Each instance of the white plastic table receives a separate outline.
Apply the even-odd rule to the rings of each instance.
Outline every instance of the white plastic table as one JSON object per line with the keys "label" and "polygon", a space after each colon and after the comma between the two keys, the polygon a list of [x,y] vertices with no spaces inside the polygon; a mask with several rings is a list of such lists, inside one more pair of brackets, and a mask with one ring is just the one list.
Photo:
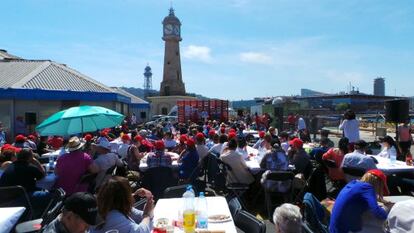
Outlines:
{"label": "white plastic table", "polygon": [[24,212],[26,208],[24,207],[8,207],[4,208],[0,208],[0,233],[9,233],[12,229],[13,227],[18,221]]}
{"label": "white plastic table", "polygon": [[376,164],[377,168],[387,174],[400,173],[407,173],[411,172],[414,173],[414,166],[409,166],[405,164],[407,163],[400,161],[396,161],[395,164],[391,164],[390,159],[378,156],[370,155],[373,157],[378,160],[378,164]]}
{"label": "white plastic table", "polygon": [[[208,230],[225,230],[226,233],[237,233],[237,231],[226,201],[225,197],[206,197],[207,201],[208,210],[207,211],[209,216],[217,214],[222,214],[230,216],[231,220],[226,222],[218,223],[208,223]],[[183,203],[182,198],[172,198],[170,199],[159,199],[155,207],[154,212],[154,222],[160,218],[165,218],[169,219],[171,225],[173,220],[177,220],[179,213],[182,213]],[[175,228],[175,233],[181,233],[183,232],[180,228]]]}

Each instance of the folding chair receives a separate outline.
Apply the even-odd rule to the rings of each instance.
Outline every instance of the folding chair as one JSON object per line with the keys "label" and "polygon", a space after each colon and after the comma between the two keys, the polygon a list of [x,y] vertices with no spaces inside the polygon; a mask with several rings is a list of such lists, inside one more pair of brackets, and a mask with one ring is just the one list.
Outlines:
{"label": "folding chair", "polygon": [[[245,205],[244,205],[242,200],[242,196],[250,187],[249,185],[241,183],[230,183],[226,182],[226,189],[233,195],[241,200],[241,204],[245,209]],[[221,161],[222,169],[227,181],[227,172],[232,171],[232,170],[231,166]]]}
{"label": "folding chair", "polygon": [[66,193],[65,194],[64,190],[60,188],[56,190],[56,194],[54,199],[50,202],[47,208],[43,213],[41,218],[21,223],[17,225],[15,229],[16,233],[20,233],[37,232],[50,223],[60,214],[62,209],[63,209],[63,205]]}
{"label": "folding chair", "polygon": [[365,169],[350,167],[342,167],[343,172],[345,173],[347,182],[350,182],[351,180],[360,179],[365,173]]}
{"label": "folding chair", "polygon": [[304,219],[305,223],[313,232],[324,233],[329,233],[328,226],[323,223],[323,220],[325,216],[324,208],[320,203],[318,199],[310,193],[306,193],[304,197],[303,203],[304,207]]}
{"label": "folding chair", "polygon": [[142,186],[150,191],[151,191],[154,196],[154,200],[157,200],[162,197],[162,195],[165,189],[172,186],[177,185],[177,183],[174,179],[173,173],[171,168],[167,167],[152,167],[154,168],[149,168],[144,174],[143,178],[142,179]]}
{"label": "folding chair", "polygon": [[240,202],[238,198],[236,197],[234,197],[228,201],[228,204],[230,212],[233,218],[233,220],[236,216],[238,212],[242,210],[242,207]]}
{"label": "folding chair", "polygon": [[31,220],[33,216],[33,208],[29,197],[24,187],[20,186],[7,186],[5,187],[0,187],[0,207],[25,207],[26,209],[24,213],[20,219],[20,221],[24,221]]}
{"label": "folding chair", "polygon": [[[283,197],[284,202],[291,202],[292,192],[293,194],[293,188],[292,183],[294,178],[294,174],[289,171],[269,171],[271,172],[266,172],[263,178],[262,183],[265,195],[265,200],[268,217],[272,222],[272,216],[274,209],[274,205],[272,201],[272,197],[279,196]],[[269,187],[269,183],[271,184]]]}
{"label": "folding chair", "polygon": [[247,211],[242,210],[237,213],[235,220],[235,225],[244,232],[249,233],[265,233],[266,231],[266,226],[264,222],[258,219]]}
{"label": "folding chair", "polygon": [[[188,185],[178,185],[180,186],[175,186],[169,187],[165,189],[163,194],[163,198],[178,198],[182,197],[182,196],[186,190],[186,189]],[[197,194],[196,190],[193,191],[195,191],[195,194]],[[194,187],[192,188],[194,189]]]}

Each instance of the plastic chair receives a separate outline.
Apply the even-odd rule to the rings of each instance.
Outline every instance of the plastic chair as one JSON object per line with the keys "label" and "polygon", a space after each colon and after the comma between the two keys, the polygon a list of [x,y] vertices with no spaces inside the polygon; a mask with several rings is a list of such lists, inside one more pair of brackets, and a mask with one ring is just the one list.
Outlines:
{"label": "plastic chair", "polygon": [[[292,183],[295,175],[289,171],[269,171],[271,172],[266,172],[263,178],[262,187],[263,185],[265,196],[265,200],[268,217],[272,220],[272,216],[274,209],[274,205],[272,202],[272,196],[279,196],[283,197],[285,202],[290,202],[291,200],[293,190]],[[280,185],[286,185],[286,190],[276,189],[279,185],[278,183],[274,184],[274,182],[284,182]],[[268,182],[272,182],[272,186],[268,186]]]}
{"label": "plastic chair", "polygon": [[[180,186],[175,186],[169,187],[165,189],[163,194],[163,198],[181,198],[184,193],[185,192],[188,185],[178,185]],[[194,191],[197,195],[197,191],[193,188]]]}
{"label": "plastic chair", "polygon": [[365,174],[365,170],[360,168],[348,167],[342,167],[343,171],[346,176],[346,177],[347,182],[350,182],[352,180],[359,179]]}
{"label": "plastic chair", "polygon": [[329,233],[328,226],[323,223],[323,218],[324,220],[325,214],[324,207],[320,204],[319,200],[312,194],[310,193],[306,193],[304,197],[303,204],[305,209],[304,210],[304,220],[306,224],[313,232],[324,233]]}
{"label": "plastic chair", "polygon": [[178,183],[174,179],[172,169],[168,167],[154,167],[149,169],[144,173],[142,180],[142,186],[147,189],[151,191],[154,196],[154,200],[157,200],[162,197],[164,190],[169,187],[174,186]]}
{"label": "plastic chair", "polygon": [[242,207],[240,202],[238,198],[236,197],[233,198],[229,201],[228,202],[229,209],[231,214],[233,218],[236,218],[236,216],[238,213],[238,212],[242,210]]}
{"label": "plastic chair", "polygon": [[[242,195],[251,187],[247,184],[239,183],[227,183],[226,181],[226,187],[228,191],[240,200],[243,200],[241,199]],[[222,168],[221,168],[226,178],[227,178],[227,172],[232,171],[232,170],[231,166],[221,161]],[[243,201],[241,201],[241,205],[244,207]]]}
{"label": "plastic chair", "polygon": [[235,225],[244,232],[249,233],[265,233],[266,231],[266,227],[265,223],[246,211],[242,210],[237,213],[235,220]]}
{"label": "plastic chair", "polygon": [[20,186],[8,186],[4,187],[0,187],[0,207],[25,207],[26,209],[20,220],[23,221],[31,220],[33,216],[33,210],[31,202],[29,197],[24,187]]}
{"label": "plastic chair", "polygon": [[44,212],[41,218],[21,223],[17,225],[15,229],[16,233],[20,233],[37,232],[50,223],[60,214],[62,209],[63,209],[63,205],[65,197],[66,194],[65,194],[64,190],[60,188],[56,190],[56,194],[54,200],[53,198]]}

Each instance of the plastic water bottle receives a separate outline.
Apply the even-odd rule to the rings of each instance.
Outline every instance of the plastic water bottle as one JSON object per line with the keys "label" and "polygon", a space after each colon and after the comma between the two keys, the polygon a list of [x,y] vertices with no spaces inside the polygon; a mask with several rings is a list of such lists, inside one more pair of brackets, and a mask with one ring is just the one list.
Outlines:
{"label": "plastic water bottle", "polygon": [[202,229],[207,229],[208,227],[208,220],[207,205],[207,201],[205,197],[204,192],[200,192],[199,195],[197,206],[197,213],[198,211],[197,220],[197,228]]}
{"label": "plastic water bottle", "polygon": [[193,185],[188,185],[187,188],[191,193],[192,191],[193,197],[195,197],[195,192],[192,186]]}
{"label": "plastic water bottle", "polygon": [[185,233],[194,233],[195,231],[195,215],[194,198],[195,200],[194,192],[191,187],[192,186],[187,186],[187,190],[186,191],[183,195],[183,228]]}
{"label": "plastic water bottle", "polygon": [[397,158],[396,159],[396,154],[392,154],[391,153],[390,158],[391,165],[395,165]]}
{"label": "plastic water bottle", "polygon": [[49,171],[55,170],[54,169],[54,157],[53,156],[49,156]]}

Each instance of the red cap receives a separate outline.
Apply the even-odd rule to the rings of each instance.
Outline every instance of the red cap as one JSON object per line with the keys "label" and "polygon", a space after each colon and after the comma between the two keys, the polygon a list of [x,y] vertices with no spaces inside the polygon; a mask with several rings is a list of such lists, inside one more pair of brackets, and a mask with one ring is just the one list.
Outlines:
{"label": "red cap", "polygon": [[263,131],[259,131],[259,138],[264,138],[265,136],[265,132]]}
{"label": "red cap", "polygon": [[297,148],[302,148],[303,146],[303,141],[298,138],[295,138],[289,141],[289,145],[293,146]]}
{"label": "red cap", "polygon": [[180,136],[179,140],[181,143],[185,143],[188,139],[188,136],[185,134],[181,135]]}
{"label": "red cap", "polygon": [[196,134],[196,139],[204,139],[204,134],[200,132]]}
{"label": "red cap", "polygon": [[140,142],[142,142],[143,138],[142,136],[138,135],[134,137],[134,140]]}
{"label": "red cap", "polygon": [[188,138],[186,142],[187,146],[195,146],[195,142],[192,138]]}
{"label": "red cap", "polygon": [[208,134],[211,136],[214,136],[216,134],[215,130],[210,130]]}
{"label": "red cap", "polygon": [[144,145],[146,147],[147,151],[148,152],[152,151],[154,147],[154,145],[150,142],[147,140],[143,140],[141,141],[142,145]]}
{"label": "red cap", "polygon": [[228,135],[228,139],[231,139],[236,137],[236,133],[234,132],[230,132]]}
{"label": "red cap", "polygon": [[58,149],[62,147],[63,145],[63,138],[59,137],[54,137],[48,141],[48,144],[51,145],[54,149]]}
{"label": "red cap", "polygon": [[163,150],[165,149],[165,145],[163,141],[162,140],[158,140],[154,143],[155,145],[155,149],[158,150]]}
{"label": "red cap", "polygon": [[225,132],[225,127],[221,127],[220,130],[220,131],[223,135]]}
{"label": "red cap", "polygon": [[108,132],[103,130],[103,131],[100,132],[100,136],[102,137],[106,137],[108,134]]}
{"label": "red cap", "polygon": [[1,147],[1,151],[3,152],[7,151],[11,151],[17,153],[21,151],[21,148],[19,148],[15,147],[10,144],[5,144]]}
{"label": "red cap", "polygon": [[385,196],[389,195],[389,190],[387,184],[387,178],[386,176],[381,170],[377,169],[373,169],[366,172],[372,174],[378,177],[383,183],[384,187],[384,191],[383,191]]}
{"label": "red cap", "polygon": [[232,128],[229,130],[229,133],[236,133],[236,130]]}
{"label": "red cap", "polygon": [[36,138],[36,136],[34,135],[29,135],[28,138],[32,140],[35,140]]}
{"label": "red cap", "polygon": [[122,134],[124,135],[120,138],[124,141],[130,141],[131,139],[129,135],[127,134]]}
{"label": "red cap", "polygon": [[91,134],[87,134],[84,136],[84,140],[88,142],[92,140],[93,136]]}
{"label": "red cap", "polygon": [[18,135],[15,137],[15,141],[18,142],[23,142],[27,139],[26,138],[25,136],[20,134],[21,135]]}

